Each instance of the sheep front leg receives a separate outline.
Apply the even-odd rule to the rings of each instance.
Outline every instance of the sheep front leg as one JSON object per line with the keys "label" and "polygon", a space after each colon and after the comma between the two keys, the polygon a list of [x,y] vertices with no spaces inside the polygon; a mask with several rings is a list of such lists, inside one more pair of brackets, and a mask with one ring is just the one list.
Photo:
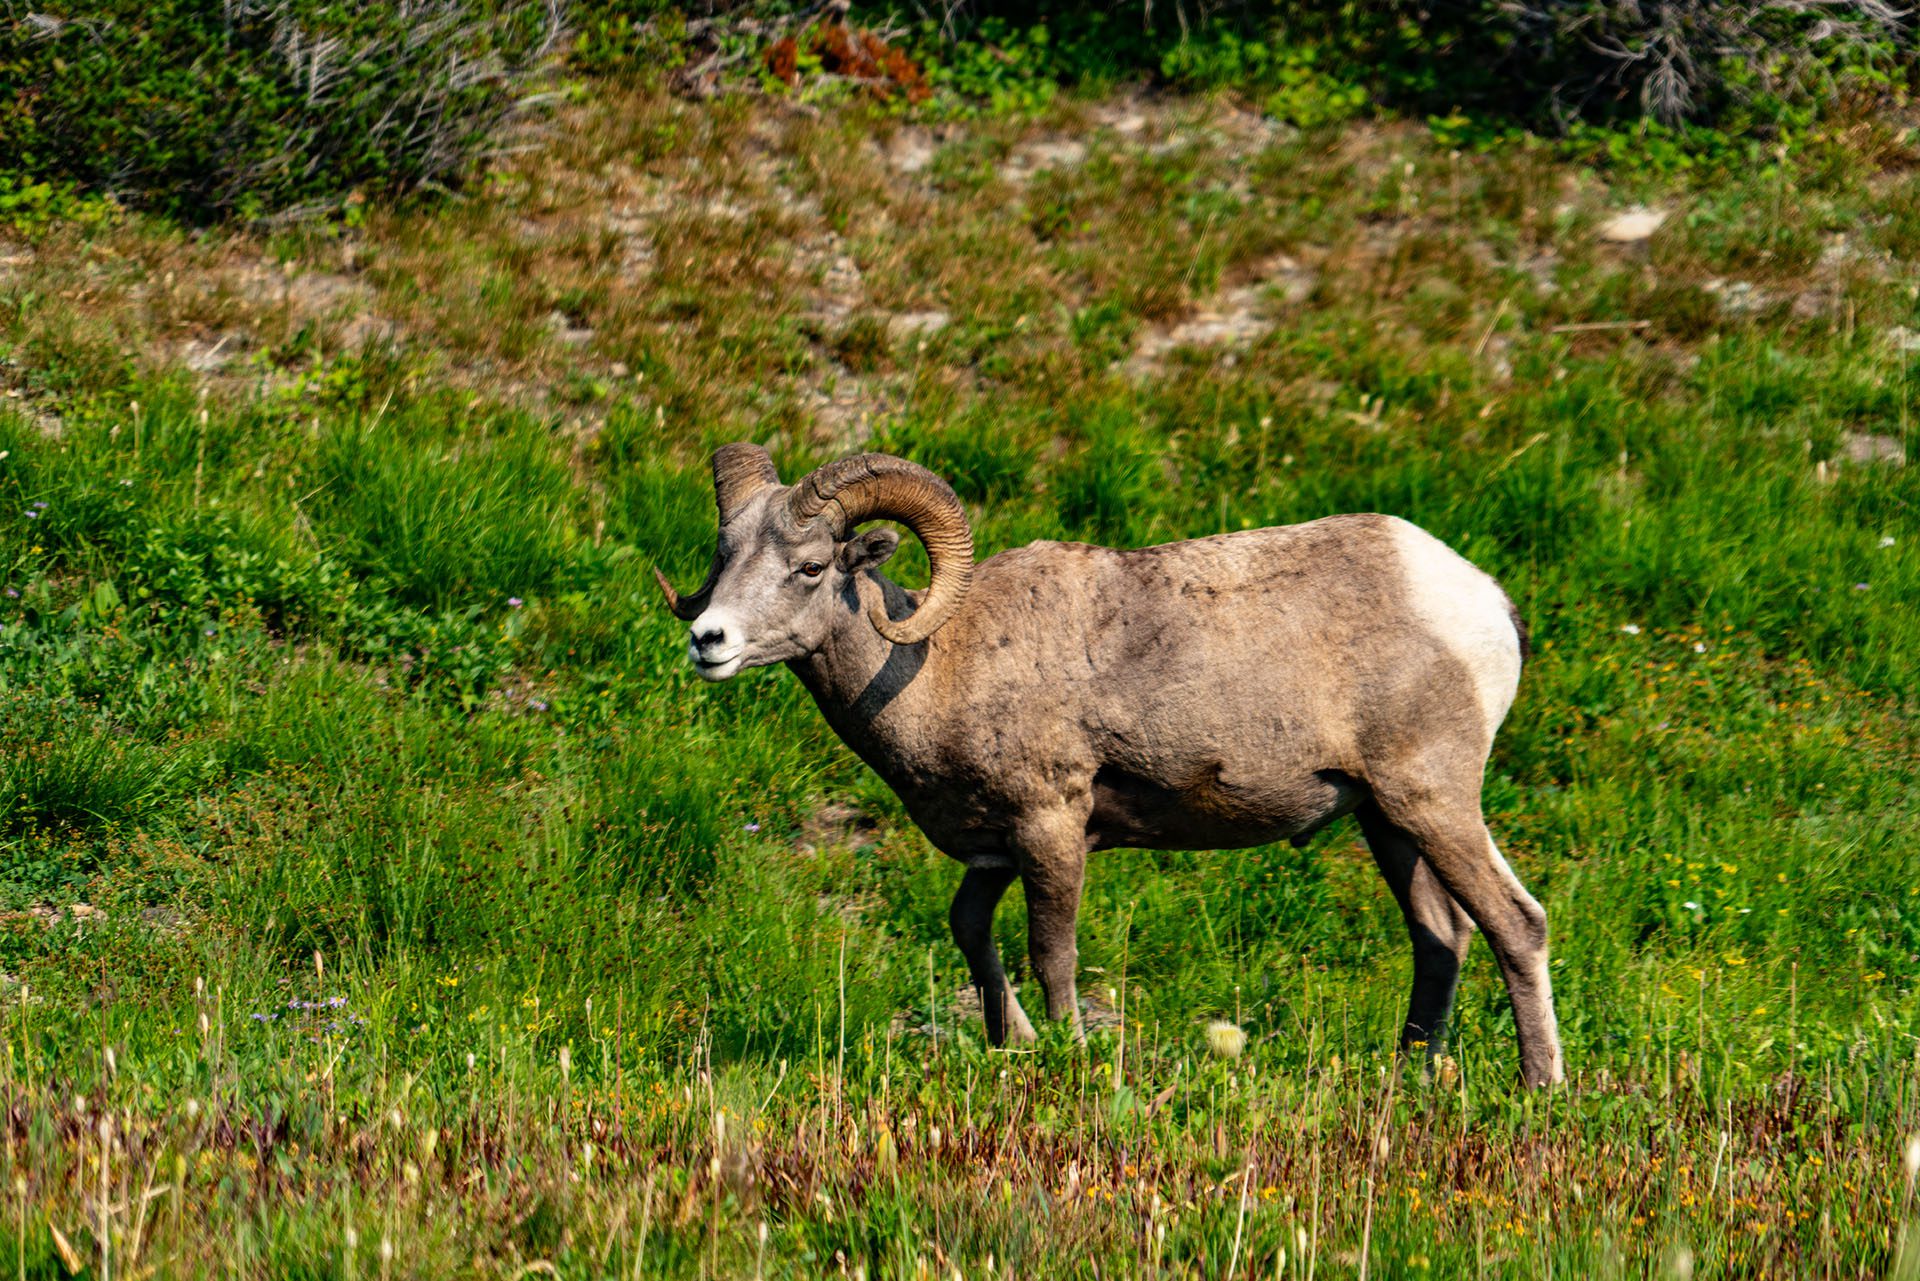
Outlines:
{"label": "sheep front leg", "polygon": [[970,868],[964,875],[949,912],[953,937],[965,957],[982,1005],[990,1045],[1004,1045],[1010,1036],[1017,1042],[1033,1042],[1036,1034],[1013,992],[992,936],[992,919],[998,903],[1016,875],[1012,869]]}
{"label": "sheep front leg", "polygon": [[1077,919],[1082,892],[1085,857],[1084,829],[1081,825],[1053,824],[1025,838],[1021,874],[1027,904],[1030,958],[1045,993],[1048,1019],[1070,1021],[1076,1040],[1083,1037],[1076,991],[1077,949]]}

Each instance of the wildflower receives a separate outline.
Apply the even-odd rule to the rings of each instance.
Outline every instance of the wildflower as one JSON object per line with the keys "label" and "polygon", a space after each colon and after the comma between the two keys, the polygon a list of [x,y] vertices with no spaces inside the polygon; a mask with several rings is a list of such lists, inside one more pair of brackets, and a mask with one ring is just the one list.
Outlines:
{"label": "wildflower", "polygon": [[5,597],[16,599],[20,596],[20,592],[12,586],[8,586],[5,590]]}
{"label": "wildflower", "polygon": [[41,513],[37,510],[28,510],[25,514],[28,519],[38,519]]}
{"label": "wildflower", "polygon": [[1853,590],[1863,592],[1870,589],[1870,584],[1866,582],[1858,582],[1853,585]]}
{"label": "wildflower", "polygon": [[1629,623],[1624,625],[1620,629],[1621,632],[1629,635],[1640,635],[1642,630],[1638,625]]}
{"label": "wildflower", "polygon": [[204,634],[210,637],[216,635],[217,627],[209,625],[203,629]]}
{"label": "wildflower", "polygon": [[1896,543],[1896,539],[1891,536],[1883,536],[1879,541],[1880,548],[1884,549],[1893,547]]}
{"label": "wildflower", "polygon": [[520,597],[510,597],[507,602],[508,606],[516,609],[522,607],[524,602]]}
{"label": "wildflower", "polygon": [[49,503],[45,501],[36,501],[29,505],[36,511],[48,509]]}
{"label": "wildflower", "polygon": [[744,825],[744,830],[749,833],[758,833],[760,830],[760,825],[756,822],[749,822]]}
{"label": "wildflower", "polygon": [[549,704],[541,700],[535,699],[529,701],[529,709],[535,712],[545,712],[549,710]]}
{"label": "wildflower", "polygon": [[121,487],[131,487],[134,483],[132,479],[126,477],[118,482]]}
{"label": "wildflower", "polygon": [[1703,654],[1708,651],[1705,642],[1695,642],[1692,647],[1693,652],[1697,654]]}
{"label": "wildflower", "polygon": [[1246,1033],[1233,1023],[1223,1020],[1215,1020],[1208,1024],[1206,1034],[1208,1047],[1218,1058],[1237,1059],[1245,1047]]}
{"label": "wildflower", "polygon": [[1683,910],[1698,912],[1702,910],[1702,905],[1696,901],[1689,900],[1682,903]]}

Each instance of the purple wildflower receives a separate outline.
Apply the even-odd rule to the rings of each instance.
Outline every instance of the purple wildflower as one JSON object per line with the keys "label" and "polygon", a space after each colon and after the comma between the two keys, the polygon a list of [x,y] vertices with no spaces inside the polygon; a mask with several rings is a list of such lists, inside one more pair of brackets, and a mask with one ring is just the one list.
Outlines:
{"label": "purple wildflower", "polygon": [[510,597],[507,602],[511,608],[520,608],[524,603],[523,599],[517,597]]}
{"label": "purple wildflower", "polygon": [[25,516],[29,519],[38,519],[41,513],[37,510],[28,510]]}
{"label": "purple wildflower", "polygon": [[49,503],[42,500],[38,500],[29,505],[36,510],[44,510],[49,507]]}
{"label": "purple wildflower", "polygon": [[756,833],[760,831],[760,825],[756,822],[750,822],[745,825],[745,831],[749,833]]}
{"label": "purple wildflower", "polygon": [[1869,583],[1865,582],[1856,582],[1852,588],[1856,591],[1867,591],[1870,587]]}
{"label": "purple wildflower", "polygon": [[545,712],[549,710],[549,704],[541,700],[535,699],[529,701],[529,706],[532,711],[539,712]]}
{"label": "purple wildflower", "polygon": [[6,598],[19,598],[20,592],[15,588],[10,586],[5,589]]}

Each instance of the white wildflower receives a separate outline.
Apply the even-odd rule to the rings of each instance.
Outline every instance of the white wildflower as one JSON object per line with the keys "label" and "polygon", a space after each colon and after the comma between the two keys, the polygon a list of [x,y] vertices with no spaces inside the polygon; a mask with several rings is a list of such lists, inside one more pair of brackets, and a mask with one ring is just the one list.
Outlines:
{"label": "white wildflower", "polygon": [[1206,1035],[1209,1048],[1216,1056],[1229,1059],[1237,1059],[1245,1048],[1246,1034],[1239,1026],[1224,1020],[1215,1020],[1208,1024]]}

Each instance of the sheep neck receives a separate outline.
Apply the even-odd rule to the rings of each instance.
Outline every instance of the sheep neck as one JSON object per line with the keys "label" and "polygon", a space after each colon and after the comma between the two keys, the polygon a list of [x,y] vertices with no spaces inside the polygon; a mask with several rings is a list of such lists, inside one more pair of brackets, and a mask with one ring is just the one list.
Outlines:
{"label": "sheep neck", "polygon": [[898,718],[881,716],[917,683],[925,681],[924,667],[938,654],[933,641],[899,647],[878,634],[868,617],[870,609],[885,601],[896,618],[904,615],[919,593],[911,593],[877,573],[869,572],[852,581],[825,641],[814,652],[788,663],[814,698],[832,729],[882,776],[895,783],[894,774],[913,771],[884,727]]}

